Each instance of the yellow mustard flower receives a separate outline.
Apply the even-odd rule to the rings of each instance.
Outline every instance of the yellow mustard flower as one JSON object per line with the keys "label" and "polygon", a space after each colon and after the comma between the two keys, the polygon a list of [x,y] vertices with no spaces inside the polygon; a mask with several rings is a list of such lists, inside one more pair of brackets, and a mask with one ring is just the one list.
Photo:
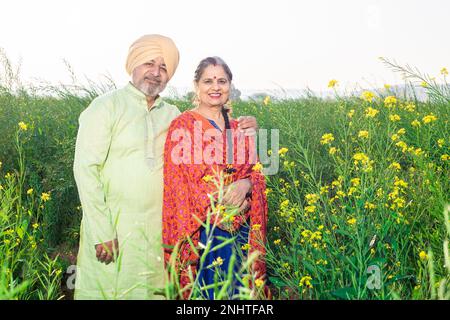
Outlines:
{"label": "yellow mustard flower", "polygon": [[264,105],[266,105],[267,106],[270,102],[270,96],[266,96],[263,101]]}
{"label": "yellow mustard flower", "polygon": [[413,103],[409,103],[405,106],[405,110],[409,112],[414,112],[416,107]]}
{"label": "yellow mustard flower", "polygon": [[441,156],[441,160],[444,161],[448,161],[449,157],[449,155],[448,154],[444,154]]}
{"label": "yellow mustard flower", "polygon": [[42,193],[41,195],[41,199],[44,203],[45,202],[51,199],[50,194],[51,193]]}
{"label": "yellow mustard flower", "polygon": [[348,112],[347,116],[350,118],[352,118],[355,112],[355,111],[356,110],[352,109]]}
{"label": "yellow mustard flower", "polygon": [[356,224],[357,221],[356,218],[351,218],[347,220],[347,222],[349,225],[353,225]]}
{"label": "yellow mustard flower", "polygon": [[443,67],[440,71],[441,74],[445,76],[449,75],[448,74],[448,72],[447,68]]}
{"label": "yellow mustard flower", "polygon": [[284,147],[282,148],[278,151],[279,156],[280,155],[283,155],[287,153],[289,150],[288,148]]}
{"label": "yellow mustard flower", "polygon": [[261,224],[255,224],[252,226],[252,230],[257,231],[261,229]]}
{"label": "yellow mustard flower", "polygon": [[426,252],[425,251],[421,251],[419,254],[419,258],[424,261],[428,259],[428,256]]}
{"label": "yellow mustard flower", "polygon": [[202,179],[203,181],[207,183],[213,180],[213,176],[209,175],[205,175]]}
{"label": "yellow mustard flower", "polygon": [[320,188],[320,194],[322,194],[320,195],[325,194],[329,192],[329,186],[325,186]]}
{"label": "yellow mustard flower", "polygon": [[419,122],[416,118],[415,120],[411,122],[411,125],[414,127],[420,127],[421,125],[420,120]]}
{"label": "yellow mustard flower", "polygon": [[255,282],[256,287],[258,287],[258,288],[263,286],[264,282],[262,279],[256,279]]}
{"label": "yellow mustard flower", "polygon": [[362,99],[367,102],[372,102],[375,97],[375,94],[373,92],[369,91],[364,91],[361,95],[361,99]]}
{"label": "yellow mustard flower", "polygon": [[334,155],[337,151],[337,148],[333,147],[330,147],[329,149],[329,153],[330,155]]}
{"label": "yellow mustard flower", "polygon": [[437,120],[437,117],[432,114],[431,114],[429,115],[428,115],[424,117],[423,116],[422,122],[423,120],[423,123],[427,124]]}
{"label": "yellow mustard flower", "polygon": [[300,281],[299,286],[302,287],[311,288],[313,287],[311,283],[312,278],[308,275],[307,276],[303,276]]}
{"label": "yellow mustard flower", "polygon": [[445,139],[438,139],[437,141],[439,148],[442,148],[443,147],[445,143]]}
{"label": "yellow mustard flower", "polygon": [[255,164],[252,169],[253,171],[257,172],[261,171],[263,167],[261,163],[259,162]]}
{"label": "yellow mustard flower", "polygon": [[364,208],[370,210],[372,210],[376,208],[376,205],[367,201],[365,204]]}
{"label": "yellow mustard flower", "polygon": [[28,127],[27,124],[21,121],[21,122],[18,123],[18,125],[20,129],[20,130],[25,131],[27,131]]}
{"label": "yellow mustard flower", "polygon": [[374,118],[379,112],[379,110],[369,107],[365,110],[365,116],[367,117]]}
{"label": "yellow mustard flower", "polygon": [[212,265],[215,266],[219,266],[223,264],[224,260],[220,257],[219,257],[213,261]]}
{"label": "yellow mustard flower", "polygon": [[392,162],[389,167],[391,169],[398,170],[396,171],[401,170],[401,165],[397,162]]}
{"label": "yellow mustard flower", "polygon": [[360,130],[358,134],[358,137],[361,138],[368,138],[369,136],[369,132],[365,130]]}
{"label": "yellow mustard flower", "polygon": [[389,96],[385,98],[384,103],[384,104],[388,106],[393,105],[395,105],[397,102],[397,100],[395,96]]}
{"label": "yellow mustard flower", "polygon": [[416,156],[419,156],[425,153],[424,152],[421,148],[416,148],[413,152]]}
{"label": "yellow mustard flower", "polygon": [[402,148],[402,152],[406,152],[407,148],[408,148],[407,144],[403,141],[400,141],[396,143],[396,145],[397,147]]}
{"label": "yellow mustard flower", "polygon": [[369,161],[369,157],[363,153],[356,153],[353,157],[355,165],[356,165],[360,162],[364,164],[367,164]]}
{"label": "yellow mustard flower", "polygon": [[333,140],[334,142],[334,137],[332,133],[326,133],[328,134],[324,134],[321,138],[320,144],[321,143],[323,145],[331,143]]}
{"label": "yellow mustard flower", "polygon": [[336,192],[336,198],[343,198],[347,195],[341,190],[340,190]]}
{"label": "yellow mustard flower", "polygon": [[350,180],[352,185],[355,186],[355,187],[360,185],[361,179],[359,178],[354,178]]}
{"label": "yellow mustard flower", "polygon": [[397,114],[391,114],[393,115],[389,115],[389,117],[390,121],[395,122],[400,121],[401,119],[401,117]]}
{"label": "yellow mustard flower", "polygon": [[403,188],[407,188],[408,187],[408,183],[401,179],[396,176],[395,177],[394,186]]}
{"label": "yellow mustard flower", "polygon": [[28,189],[26,193],[28,194],[26,195],[31,195],[33,192],[33,188],[29,188],[31,189]]}
{"label": "yellow mustard flower", "polygon": [[328,86],[329,88],[333,88],[338,85],[338,81],[334,79],[333,79],[329,81]]}
{"label": "yellow mustard flower", "polygon": [[305,195],[305,198],[309,205],[313,204],[317,203],[317,202],[319,199],[319,195],[315,194],[309,194]]}

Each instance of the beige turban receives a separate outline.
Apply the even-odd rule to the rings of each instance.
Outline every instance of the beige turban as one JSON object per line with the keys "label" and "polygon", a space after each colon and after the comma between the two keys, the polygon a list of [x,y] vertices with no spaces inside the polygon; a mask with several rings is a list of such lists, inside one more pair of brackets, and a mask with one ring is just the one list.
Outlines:
{"label": "beige turban", "polygon": [[173,41],[169,38],[161,35],[152,34],[150,35],[144,35],[138,39],[130,46],[126,64],[126,69],[129,75],[131,75],[134,69],[138,66],[158,57],[162,57],[167,67],[169,79],[173,76],[178,65],[179,59],[179,52]]}

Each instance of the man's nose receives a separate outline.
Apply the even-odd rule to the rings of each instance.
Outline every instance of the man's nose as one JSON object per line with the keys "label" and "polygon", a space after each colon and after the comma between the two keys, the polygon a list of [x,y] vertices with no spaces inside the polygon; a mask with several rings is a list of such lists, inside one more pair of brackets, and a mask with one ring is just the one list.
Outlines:
{"label": "man's nose", "polygon": [[160,68],[157,66],[153,68],[150,71],[150,72],[153,76],[158,77],[160,76]]}

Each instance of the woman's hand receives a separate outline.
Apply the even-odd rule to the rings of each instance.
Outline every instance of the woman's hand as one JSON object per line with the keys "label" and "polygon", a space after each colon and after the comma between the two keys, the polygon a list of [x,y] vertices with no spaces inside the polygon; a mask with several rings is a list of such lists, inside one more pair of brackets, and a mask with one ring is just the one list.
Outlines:
{"label": "woman's hand", "polygon": [[241,207],[245,200],[247,195],[252,189],[252,185],[251,181],[247,178],[248,179],[242,179],[235,182],[225,187],[224,192],[224,196],[222,202],[225,205],[237,207]]}
{"label": "woman's hand", "polygon": [[238,121],[238,128],[242,133],[243,131],[246,136],[252,136],[256,134],[256,130],[258,129],[258,126],[256,118],[252,116],[241,116],[237,119]]}

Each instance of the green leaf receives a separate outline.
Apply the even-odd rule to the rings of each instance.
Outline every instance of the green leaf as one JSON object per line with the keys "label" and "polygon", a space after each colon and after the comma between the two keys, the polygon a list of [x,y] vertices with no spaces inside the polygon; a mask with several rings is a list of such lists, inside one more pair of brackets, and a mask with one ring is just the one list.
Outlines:
{"label": "green leaf", "polygon": [[24,235],[24,231],[22,227],[18,227],[16,231],[20,239],[22,240]]}
{"label": "green leaf", "polygon": [[280,278],[276,277],[269,277],[269,281],[277,287],[281,288],[282,287],[288,286],[289,285]]}
{"label": "green leaf", "polygon": [[345,288],[341,288],[330,293],[334,296],[341,299],[349,300],[353,299],[356,295],[356,290],[352,287],[343,287]]}

